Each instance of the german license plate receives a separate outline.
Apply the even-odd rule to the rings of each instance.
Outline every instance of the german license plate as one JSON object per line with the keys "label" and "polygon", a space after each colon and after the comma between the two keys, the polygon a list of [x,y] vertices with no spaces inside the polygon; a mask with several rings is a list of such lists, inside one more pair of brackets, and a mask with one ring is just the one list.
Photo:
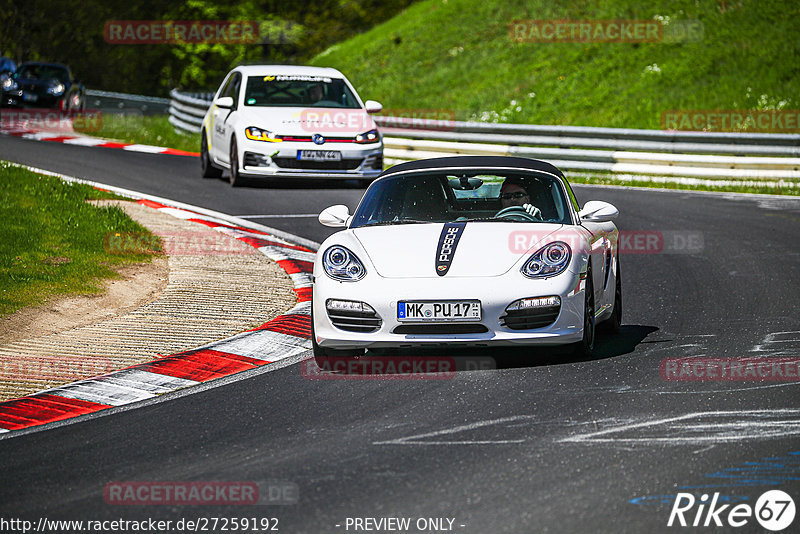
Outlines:
{"label": "german license plate", "polygon": [[23,100],[27,102],[36,102],[38,99],[38,95],[29,93],[23,93]]}
{"label": "german license plate", "polygon": [[299,150],[297,154],[297,159],[303,161],[341,161],[342,156],[340,151],[303,150]]}
{"label": "german license plate", "polygon": [[397,321],[434,321],[438,322],[457,321],[481,321],[481,310],[480,301],[472,300],[460,300],[458,301],[400,301],[397,305]]}

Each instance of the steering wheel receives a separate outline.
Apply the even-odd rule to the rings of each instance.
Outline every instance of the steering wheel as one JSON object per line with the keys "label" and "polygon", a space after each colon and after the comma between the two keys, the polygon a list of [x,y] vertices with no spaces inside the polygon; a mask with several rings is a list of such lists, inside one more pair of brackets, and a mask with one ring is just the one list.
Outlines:
{"label": "steering wheel", "polygon": [[511,220],[524,221],[543,221],[542,217],[537,217],[530,214],[521,206],[509,206],[496,213],[495,218],[507,218]]}

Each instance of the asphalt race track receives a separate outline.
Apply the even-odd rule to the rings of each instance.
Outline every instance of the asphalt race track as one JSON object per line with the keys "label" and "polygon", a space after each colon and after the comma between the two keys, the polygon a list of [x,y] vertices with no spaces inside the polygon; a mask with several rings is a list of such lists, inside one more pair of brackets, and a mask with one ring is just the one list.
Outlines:
{"label": "asphalt race track", "polygon": [[[4,517],[90,520],[148,518],[277,517],[280,533],[346,532],[347,517],[451,518],[454,532],[664,532],[677,492],[720,494],[720,501],[754,503],[766,490],[779,489],[800,498],[800,391],[797,380],[679,381],[662,378],[660,363],[667,358],[797,357],[800,352],[800,200],[602,188],[576,187],[580,202],[605,199],[620,208],[619,229],[663,236],[663,249],[638,249],[621,257],[624,292],[623,329],[618,336],[601,338],[597,358],[582,362],[548,351],[479,351],[457,355],[465,369],[449,380],[308,380],[297,364],[163,402],[0,441],[0,514]],[[341,202],[354,208],[364,190],[330,183],[299,186],[231,188],[225,180],[202,180],[196,158],[135,153],[1,137],[0,158],[202,206],[234,215],[304,215]],[[259,506],[117,506],[104,502],[104,486],[116,481],[281,481],[297,485],[300,500],[295,504]],[[312,217],[252,219],[320,242],[330,233]],[[754,518],[740,532],[759,531]]]}

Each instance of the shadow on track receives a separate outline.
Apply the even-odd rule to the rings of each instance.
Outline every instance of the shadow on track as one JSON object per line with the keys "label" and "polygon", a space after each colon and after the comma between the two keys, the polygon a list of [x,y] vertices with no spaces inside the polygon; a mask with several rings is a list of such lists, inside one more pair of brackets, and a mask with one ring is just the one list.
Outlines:
{"label": "shadow on track", "polygon": [[594,354],[591,358],[575,357],[569,347],[454,347],[440,346],[436,347],[370,350],[363,356],[355,358],[349,357],[317,358],[319,369],[350,374],[402,374],[401,369],[421,369],[423,365],[436,370],[427,372],[465,372],[561,365],[612,358],[633,352],[640,343],[652,333],[658,331],[658,327],[638,325],[623,325],[617,334],[602,335],[597,338]]}

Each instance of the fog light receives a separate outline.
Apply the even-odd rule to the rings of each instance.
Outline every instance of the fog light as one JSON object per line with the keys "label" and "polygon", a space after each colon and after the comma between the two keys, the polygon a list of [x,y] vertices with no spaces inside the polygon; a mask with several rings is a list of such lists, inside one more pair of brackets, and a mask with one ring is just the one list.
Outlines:
{"label": "fog light", "polygon": [[540,297],[520,299],[510,304],[506,309],[506,311],[520,310],[536,308],[543,308],[560,306],[561,302],[559,296],[550,296],[546,297]]}
{"label": "fog light", "polygon": [[371,306],[366,303],[358,301],[352,301],[332,299],[328,299],[326,302],[326,309],[330,311],[338,311],[364,313],[375,313],[375,310]]}
{"label": "fog light", "polygon": [[272,157],[268,156],[262,154],[250,152],[244,152],[244,163],[245,167],[267,167],[273,164]]}

